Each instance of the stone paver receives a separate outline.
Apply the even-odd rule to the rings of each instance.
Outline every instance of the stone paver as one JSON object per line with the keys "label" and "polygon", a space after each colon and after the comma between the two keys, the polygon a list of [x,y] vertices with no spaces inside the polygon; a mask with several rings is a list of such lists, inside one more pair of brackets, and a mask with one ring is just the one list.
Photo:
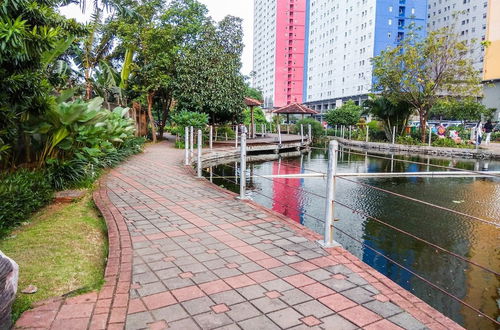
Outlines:
{"label": "stone paver", "polygon": [[315,241],[321,238],[315,233],[285,217],[251,202],[237,200],[235,195],[194,176],[191,169],[182,165],[183,151],[174,149],[168,142],[147,147],[143,154],[135,156],[102,179],[94,200],[106,219],[109,233],[109,256],[105,276],[106,283],[99,292],[68,299],[54,299],[39,304],[33,309],[24,313],[16,324],[16,328],[77,329],[222,329],[355,329],[361,327],[369,329],[461,328],[454,323],[343,249],[322,249]]}

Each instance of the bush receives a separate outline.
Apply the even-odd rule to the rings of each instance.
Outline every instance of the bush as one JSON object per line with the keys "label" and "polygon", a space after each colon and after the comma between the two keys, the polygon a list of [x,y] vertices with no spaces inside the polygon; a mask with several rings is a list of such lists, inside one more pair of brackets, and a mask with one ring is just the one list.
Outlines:
{"label": "bush", "polygon": [[308,134],[308,125],[311,125],[312,135],[313,139],[324,135],[325,134],[324,129],[320,122],[312,118],[305,118],[296,122],[296,123],[293,128],[293,132],[296,134],[300,134],[300,125],[303,125],[304,131],[304,135]]}
{"label": "bush", "polygon": [[443,138],[439,139],[435,140],[437,141],[432,142],[432,146],[435,147],[442,147],[461,148],[474,148],[474,145],[470,145],[462,143],[463,144],[457,144],[453,139],[449,138]]}
{"label": "bush", "polygon": [[19,170],[17,172],[0,177],[0,210],[0,235],[4,235],[10,228],[18,224],[28,217],[31,213],[44,206],[52,200],[53,192],[49,179],[43,171],[37,171]]}
{"label": "bush", "polygon": [[[232,126],[226,125],[222,125],[224,126],[216,127],[215,129],[217,133],[217,140],[221,141],[225,139],[226,133],[229,139],[235,138],[235,133],[231,127]],[[214,139],[216,134],[214,130]]]}
{"label": "bush", "polygon": [[411,145],[420,145],[421,143],[421,142],[420,138],[415,138],[410,135],[407,135],[403,136],[398,136],[397,138],[397,142],[398,144]]}
{"label": "bush", "polygon": [[362,107],[358,106],[351,100],[342,105],[339,109],[333,109],[328,111],[325,118],[327,122],[330,126],[341,125],[348,126],[357,124],[360,118],[362,110]]}
{"label": "bush", "polygon": [[196,129],[202,129],[206,127],[208,123],[209,118],[207,114],[203,113],[183,111],[173,114],[171,118],[172,122],[171,134],[178,134],[183,137],[185,133],[185,127],[193,126],[195,130]]}

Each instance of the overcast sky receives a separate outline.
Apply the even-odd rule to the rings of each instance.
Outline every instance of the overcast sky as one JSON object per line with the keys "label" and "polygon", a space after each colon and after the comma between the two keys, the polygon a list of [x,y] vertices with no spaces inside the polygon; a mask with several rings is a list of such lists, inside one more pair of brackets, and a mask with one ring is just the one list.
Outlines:
{"label": "overcast sky", "polygon": [[[242,59],[243,64],[242,73],[248,76],[252,68],[252,55],[253,33],[253,0],[197,0],[206,5],[209,10],[209,14],[214,20],[219,21],[227,15],[231,15],[239,17],[243,19],[244,42],[245,46]],[[71,5],[61,8],[61,13],[70,18],[76,18],[78,21],[83,22],[87,20],[90,15],[89,9],[84,15],[78,5]]]}

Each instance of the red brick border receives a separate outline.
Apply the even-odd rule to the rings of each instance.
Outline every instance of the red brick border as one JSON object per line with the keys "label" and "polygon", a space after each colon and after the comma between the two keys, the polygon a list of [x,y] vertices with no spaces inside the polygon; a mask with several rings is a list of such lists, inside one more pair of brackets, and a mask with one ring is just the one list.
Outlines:
{"label": "red brick border", "polygon": [[35,308],[25,312],[15,324],[16,329],[36,328],[43,329],[67,329],[71,328],[94,329],[124,329],[129,301],[129,292],[132,274],[132,247],[131,238],[124,219],[118,210],[111,202],[107,194],[107,190],[102,183],[105,177],[99,181],[99,188],[93,192],[93,200],[100,211],[106,222],[108,234],[108,243],[109,249],[104,277],[105,283],[99,292],[93,292],[70,298],[64,298],[60,297],[46,300],[35,304]]}

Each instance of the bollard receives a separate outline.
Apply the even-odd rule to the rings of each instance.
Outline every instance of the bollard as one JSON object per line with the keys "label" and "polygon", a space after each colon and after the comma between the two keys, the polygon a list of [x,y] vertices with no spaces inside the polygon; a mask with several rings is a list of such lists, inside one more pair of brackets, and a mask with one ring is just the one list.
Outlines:
{"label": "bollard", "polygon": [[280,147],[282,143],[281,130],[280,124],[277,125],[278,139],[278,140]]}
{"label": "bollard", "polygon": [[369,127],[367,124],[366,129],[366,142],[369,142]]}
{"label": "bollard", "polygon": [[186,126],[185,129],[185,165],[189,165],[189,127]]}
{"label": "bollard", "polygon": [[210,125],[209,130],[209,148],[212,149],[213,149],[213,127],[214,126]]}
{"label": "bollard", "polygon": [[238,148],[238,136],[239,134],[238,130],[238,126],[236,126],[235,129],[235,148]]}
{"label": "bollard", "polygon": [[312,128],[311,124],[308,124],[308,140],[310,144],[312,141]]}
{"label": "bollard", "polygon": [[190,126],[190,156],[191,160],[194,155],[194,130],[193,126]]}
{"label": "bollard", "polygon": [[392,143],[394,146],[395,142],[396,132],[396,128],[397,127],[393,126],[392,139]]}
{"label": "bollard", "polygon": [[246,199],[246,134],[242,132],[241,136],[240,153],[240,194],[239,198],[242,199]]}
{"label": "bollard", "polygon": [[202,176],[202,163],[201,159],[202,149],[202,133],[201,129],[198,130],[197,149],[197,174],[198,178],[201,178]]}
{"label": "bollard", "polygon": [[430,126],[429,127],[429,136],[428,145],[431,146],[432,142],[432,130]]}
{"label": "bollard", "polygon": [[329,157],[328,161],[326,201],[325,210],[325,223],[324,240],[319,243],[325,247],[329,247],[338,246],[338,243],[335,243],[333,239],[334,233],[334,214],[335,192],[335,181],[337,166],[337,161],[338,143],[335,139],[329,142]]}
{"label": "bollard", "polygon": [[303,126],[301,123],[300,128],[301,142],[301,146],[304,142],[304,137]]}

